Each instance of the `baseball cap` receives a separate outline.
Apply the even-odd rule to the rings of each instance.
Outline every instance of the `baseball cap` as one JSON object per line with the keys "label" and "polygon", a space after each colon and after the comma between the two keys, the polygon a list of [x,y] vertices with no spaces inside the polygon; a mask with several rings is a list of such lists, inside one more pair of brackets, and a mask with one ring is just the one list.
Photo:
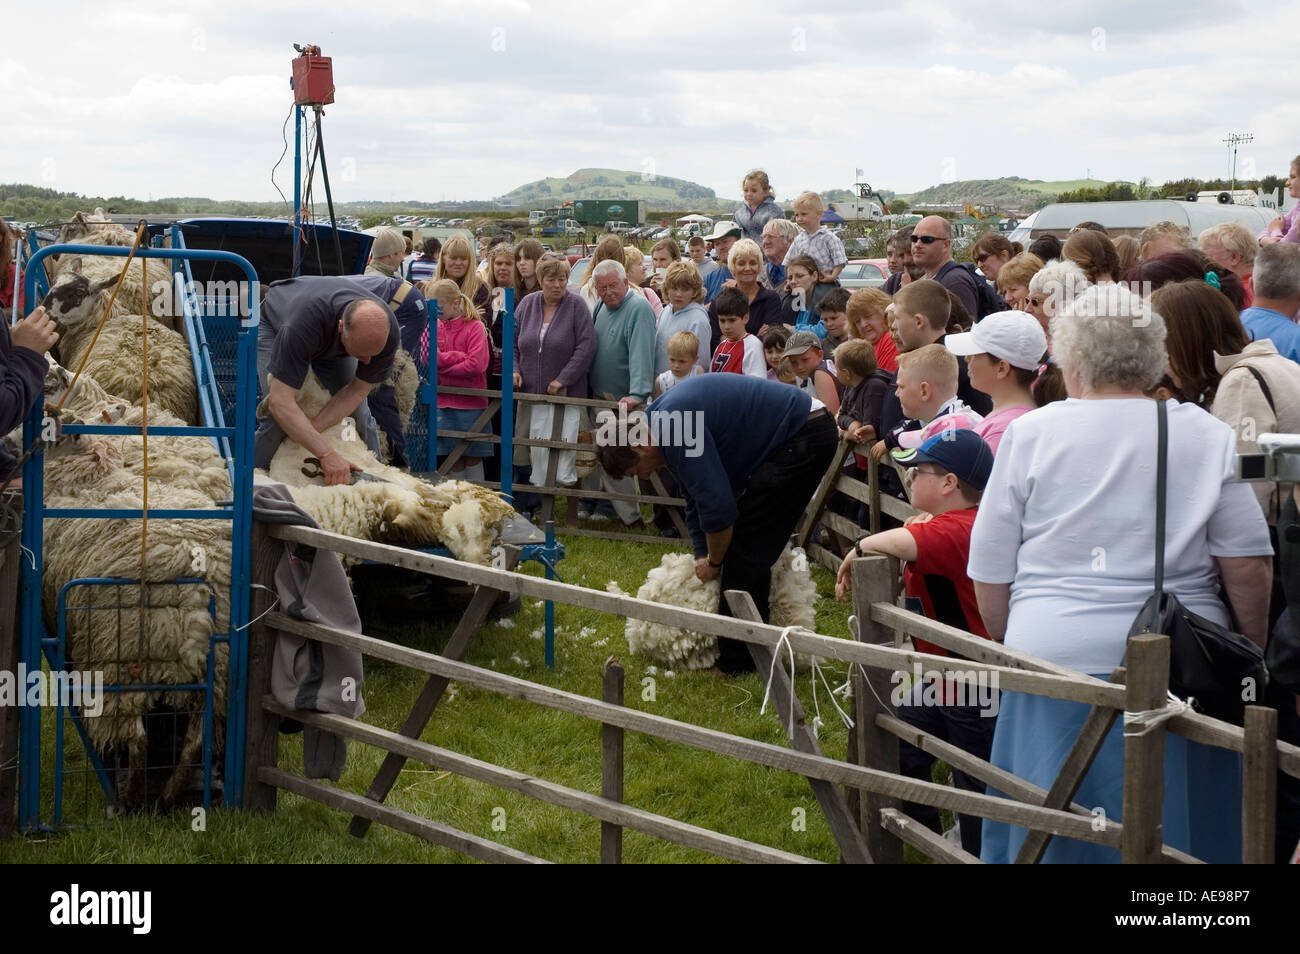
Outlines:
{"label": "baseball cap", "polygon": [[399,231],[390,227],[378,227],[375,232],[371,252],[372,257],[378,259],[397,253],[405,253],[405,239]]}
{"label": "baseball cap", "polygon": [[1046,336],[1037,318],[1023,311],[1005,311],[988,315],[976,323],[970,332],[947,335],[944,340],[945,347],[954,355],[988,354],[1024,370],[1038,369],[1047,350]]}
{"label": "baseball cap", "polygon": [[894,459],[903,466],[913,467],[926,462],[934,463],[981,491],[985,488],[993,465],[994,455],[986,442],[972,430],[962,429],[948,429],[930,438],[918,448],[908,451],[904,455],[894,454]]}
{"label": "baseball cap", "polygon": [[708,241],[714,241],[729,235],[734,235],[739,238],[743,233],[740,226],[733,222],[729,221],[722,221],[715,224],[712,234],[704,237]]}
{"label": "baseball cap", "polygon": [[782,354],[783,357],[799,355],[814,347],[822,348],[821,340],[816,334],[810,331],[795,331],[788,339]]}

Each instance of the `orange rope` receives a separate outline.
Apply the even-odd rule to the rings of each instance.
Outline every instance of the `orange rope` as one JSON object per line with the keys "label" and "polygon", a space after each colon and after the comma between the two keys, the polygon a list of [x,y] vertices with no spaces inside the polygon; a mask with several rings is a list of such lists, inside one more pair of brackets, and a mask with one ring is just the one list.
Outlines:
{"label": "orange rope", "polygon": [[[96,329],[95,334],[85,352],[69,386],[55,407],[56,411],[62,409],[64,403],[73,391],[115,302],[130,265],[146,233],[146,223],[142,220],[139,224],[134,243],[108,303]],[[148,287],[146,271],[146,278],[142,291],[142,301],[146,300]],[[142,258],[142,271],[146,270],[145,261]]]}

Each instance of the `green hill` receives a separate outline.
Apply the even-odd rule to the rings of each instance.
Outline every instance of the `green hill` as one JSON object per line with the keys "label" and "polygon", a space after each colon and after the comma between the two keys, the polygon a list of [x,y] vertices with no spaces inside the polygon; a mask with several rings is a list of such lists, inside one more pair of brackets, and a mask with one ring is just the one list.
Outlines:
{"label": "green hill", "polygon": [[1029,210],[1039,208],[1055,200],[1062,193],[1088,188],[1100,188],[1108,184],[1104,181],[1087,179],[1053,181],[1029,180],[1018,177],[1005,177],[991,180],[965,180],[939,184],[910,195],[900,195],[913,208],[934,204],[947,205],[970,203],[977,206],[986,205],[1004,209]]}
{"label": "green hill", "polygon": [[647,178],[642,173],[611,169],[587,168],[578,170],[566,178],[549,177],[517,187],[499,198],[516,201],[523,208],[542,208],[570,199],[640,199],[646,201],[650,208],[667,210],[696,208],[704,205],[712,209],[720,205],[735,206],[736,202],[717,199],[715,192],[694,182],[658,175]]}

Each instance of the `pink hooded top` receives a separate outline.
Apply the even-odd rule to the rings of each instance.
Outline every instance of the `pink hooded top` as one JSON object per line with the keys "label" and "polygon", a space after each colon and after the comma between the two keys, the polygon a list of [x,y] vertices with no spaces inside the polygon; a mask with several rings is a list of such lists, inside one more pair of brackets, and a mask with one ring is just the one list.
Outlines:
{"label": "pink hooded top", "polygon": [[[480,320],[461,318],[436,321],[437,335],[437,365],[438,385],[443,386],[483,389],[487,386],[486,374],[491,355],[486,328]],[[467,409],[480,409],[487,406],[487,397],[444,394],[439,393],[436,404],[440,408]]]}

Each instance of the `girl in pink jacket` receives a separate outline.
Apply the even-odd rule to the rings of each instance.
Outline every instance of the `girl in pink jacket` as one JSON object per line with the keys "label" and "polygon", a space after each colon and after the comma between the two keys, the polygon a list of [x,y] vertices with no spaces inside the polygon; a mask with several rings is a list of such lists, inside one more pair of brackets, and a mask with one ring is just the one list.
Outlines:
{"label": "girl in pink jacket", "polygon": [[[437,398],[439,430],[471,431],[482,434],[491,433],[490,419],[475,428],[477,420],[488,403],[487,397],[442,393],[443,387],[485,389],[491,354],[487,330],[472,301],[465,296],[454,281],[443,279],[432,284],[432,298],[437,304],[437,371],[439,390]],[[493,454],[491,443],[471,440],[464,454],[450,469],[455,479],[484,480],[482,459]],[[437,452],[441,457],[450,454],[461,442],[460,438],[438,437]]]}

